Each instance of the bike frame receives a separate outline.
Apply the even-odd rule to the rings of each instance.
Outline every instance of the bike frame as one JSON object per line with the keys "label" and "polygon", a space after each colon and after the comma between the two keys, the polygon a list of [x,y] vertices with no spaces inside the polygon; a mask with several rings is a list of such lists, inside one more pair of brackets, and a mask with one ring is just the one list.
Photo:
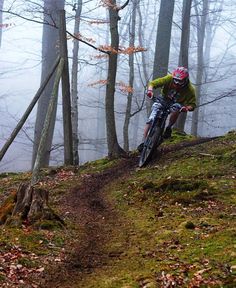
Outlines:
{"label": "bike frame", "polygon": [[163,108],[156,116],[153,121],[150,128],[146,139],[144,143],[144,147],[141,153],[139,163],[139,167],[142,167],[146,165],[150,160],[154,152],[161,143],[162,143],[163,139],[163,134],[165,127],[165,125],[167,118],[171,111],[171,106],[176,102],[172,101],[171,100],[169,104],[168,102]]}

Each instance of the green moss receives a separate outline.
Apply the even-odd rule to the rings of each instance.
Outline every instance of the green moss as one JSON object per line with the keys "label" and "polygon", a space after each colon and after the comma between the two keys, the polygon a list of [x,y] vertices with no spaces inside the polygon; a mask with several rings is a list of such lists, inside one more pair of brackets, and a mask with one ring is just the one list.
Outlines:
{"label": "green moss", "polygon": [[54,220],[49,220],[41,219],[43,220],[39,220],[35,222],[33,226],[36,228],[40,229],[49,230],[61,229],[65,227],[63,225],[60,221]]}
{"label": "green moss", "polygon": [[174,129],[173,128],[172,137],[164,142],[165,145],[172,144],[176,144],[184,141],[193,140],[197,138],[193,136],[185,133],[186,132],[179,132],[178,130]]}
{"label": "green moss", "polygon": [[[201,277],[205,281],[219,281],[218,287],[235,287],[235,278],[229,270],[235,264],[235,241],[236,237],[234,208],[236,203],[235,168],[232,164],[234,160],[236,133],[230,133],[225,136],[211,142],[168,153],[152,165],[143,169],[133,170],[131,175],[127,175],[122,179],[113,179],[111,184],[105,187],[105,194],[108,202],[112,205],[116,217],[105,216],[103,227],[107,236],[107,242],[103,243],[104,254],[108,257],[83,278],[78,281],[70,282],[71,287],[125,288],[146,287],[163,287],[163,275],[167,275],[181,287],[190,287],[196,278],[197,273],[202,270]],[[59,247],[67,245],[66,234],[71,234],[79,243],[82,231],[68,218],[69,223],[66,231],[58,229],[46,221],[39,223],[47,228],[54,227],[51,231],[40,230],[31,232],[27,236],[19,230],[4,231],[2,241],[16,244],[39,255],[49,255],[51,251],[51,243]],[[79,176],[85,173],[97,173],[116,166],[119,160],[111,161],[106,159],[88,163],[79,169],[75,179],[59,183],[51,194],[56,197],[61,196],[68,188],[81,182]],[[164,146],[187,139],[182,135],[176,135],[176,139],[172,141],[165,141]],[[27,263],[27,259],[22,259],[22,265],[29,266],[35,263]],[[202,287],[210,287],[211,284],[202,284]],[[48,238],[49,233],[57,233]]]}
{"label": "green moss", "polygon": [[185,191],[202,190],[207,189],[208,187],[207,181],[203,180],[184,179],[176,179],[168,178],[170,179],[165,179],[161,181],[160,185],[156,187],[157,190],[162,192],[169,191]]}
{"label": "green moss", "polygon": [[12,192],[7,198],[1,206],[0,209],[0,225],[4,224],[9,216],[11,215],[15,205],[16,199],[16,192]]}
{"label": "green moss", "polygon": [[110,160],[109,158],[105,158],[103,159],[102,159],[85,163],[84,165],[80,167],[80,173],[84,174],[85,173],[90,173],[101,172],[107,169],[111,168],[117,164],[120,160],[118,159]]}

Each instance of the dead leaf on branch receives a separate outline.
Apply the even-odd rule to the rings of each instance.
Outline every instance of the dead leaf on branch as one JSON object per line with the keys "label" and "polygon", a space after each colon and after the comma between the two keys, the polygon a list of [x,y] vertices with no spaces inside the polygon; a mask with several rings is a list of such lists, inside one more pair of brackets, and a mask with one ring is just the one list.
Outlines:
{"label": "dead leaf on branch", "polygon": [[130,55],[134,53],[147,51],[147,49],[143,47],[139,46],[135,47],[133,46],[131,46],[126,48],[124,47],[120,47],[119,49],[119,53],[124,54]]}
{"label": "dead leaf on branch", "polygon": [[133,93],[134,91],[133,87],[130,86],[125,84],[125,83],[121,81],[117,83],[117,85],[119,88],[121,92],[126,93]]}
{"label": "dead leaf on branch", "polygon": [[110,57],[106,54],[99,54],[97,55],[91,56],[91,59],[102,59]]}
{"label": "dead leaf on branch", "polygon": [[[123,93],[133,93],[134,91],[133,87],[130,86],[125,84],[124,82],[120,81],[121,82],[117,82],[116,85],[117,85],[119,90]],[[99,80],[97,81],[92,83],[87,86],[92,87],[93,87],[97,85],[105,85],[107,84],[107,80]]]}
{"label": "dead leaf on branch", "polygon": [[107,52],[109,52],[115,54],[121,54],[130,55],[134,53],[142,52],[147,51],[147,49],[143,47],[139,46],[135,47],[134,46],[126,47],[119,47],[118,50],[117,50],[112,47],[108,45],[100,45],[98,49]]}
{"label": "dead leaf on branch", "polygon": [[102,6],[108,8],[114,9],[115,10],[119,10],[119,7],[118,6],[114,4],[112,0],[100,0]]}
{"label": "dead leaf on branch", "polygon": [[97,81],[92,83],[87,86],[92,87],[93,87],[97,85],[106,85],[107,84],[107,80],[99,80]]}

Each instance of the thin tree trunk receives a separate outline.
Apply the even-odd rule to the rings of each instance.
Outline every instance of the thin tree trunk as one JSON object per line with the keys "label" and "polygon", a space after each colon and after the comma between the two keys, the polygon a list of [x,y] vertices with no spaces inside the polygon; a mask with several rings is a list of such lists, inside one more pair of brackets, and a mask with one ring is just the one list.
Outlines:
{"label": "thin tree trunk", "polygon": [[[204,76],[203,76],[205,80],[207,83],[209,79],[209,72],[211,63],[210,62],[210,57],[212,46],[213,39],[219,24],[219,21],[221,21],[221,13],[218,11],[223,11],[224,0],[222,0],[214,3],[214,7],[210,9],[213,11],[217,11],[217,13],[211,13],[208,15],[208,19],[206,22],[206,32],[204,50]],[[202,106],[201,105],[200,122],[198,125],[198,129],[200,136],[202,131],[204,131],[205,115],[206,105]],[[206,82],[204,86],[202,89],[202,93],[204,94],[204,102],[208,102],[207,95],[208,97],[208,85]],[[209,5],[211,4],[210,2]]]}
{"label": "thin tree trunk", "polygon": [[[74,41],[73,44],[73,54],[72,67],[71,86],[72,108],[72,120],[73,142],[73,149],[74,165],[79,165],[79,155],[78,148],[79,144],[78,127],[78,90],[77,86],[78,78],[78,59],[79,45],[79,41]],[[78,0],[75,18],[74,33],[75,35],[79,33],[80,29],[80,20],[82,9],[82,0]]]}
{"label": "thin tree trunk", "polygon": [[[132,88],[132,91],[128,92],[127,103],[123,130],[124,144],[124,149],[127,153],[129,150],[129,127],[131,115],[132,100],[133,96],[134,76],[134,53],[129,54],[129,87]],[[129,34],[129,39],[130,39],[129,43],[129,47],[134,47],[135,45],[135,32],[136,22],[137,6],[139,2],[139,0],[133,0],[132,14],[131,17],[131,28]]]}
{"label": "thin tree trunk", "polygon": [[64,68],[62,74],[62,94],[63,116],[63,122],[64,142],[64,164],[67,165],[73,165],[73,147],[72,134],[71,111],[70,86],[69,75],[68,53],[67,46],[67,42],[65,13],[64,9],[59,11],[60,17],[60,26],[59,30],[60,40],[60,55],[64,60]]}
{"label": "thin tree trunk", "polygon": [[[140,5],[138,5],[137,9],[139,17],[138,35],[139,41],[139,45],[140,47],[144,47],[143,41],[144,33],[143,24],[143,20]],[[147,56],[148,51],[144,53],[141,53],[142,65],[143,72],[144,78],[144,85],[148,85],[148,81],[150,80],[148,74],[148,64]],[[146,107],[146,111],[147,117],[150,113],[151,109],[151,102],[148,98],[146,102],[145,101]],[[147,47],[151,44],[146,43]]]}
{"label": "thin tree trunk", "polygon": [[[181,40],[180,52],[179,57],[179,66],[183,66],[187,68],[188,68],[189,64],[188,65],[189,48],[190,28],[190,20],[191,10],[192,0],[184,0],[183,3],[182,25]],[[185,122],[186,122],[187,114],[186,112],[182,112],[179,116],[175,126],[180,132],[184,132]]]}
{"label": "thin tree trunk", "polygon": [[[117,63],[119,43],[119,39],[118,26],[119,16],[118,14],[119,10],[116,5],[116,0],[111,0],[109,7],[110,30],[111,40],[111,51],[109,55],[108,68],[108,75],[107,79],[105,104],[106,114],[107,143],[108,145],[108,157],[112,158],[119,157],[124,154],[124,150],[120,146],[118,143],[116,129],[115,121],[114,102],[115,87],[117,70]],[[128,4],[128,0],[126,3]]]}
{"label": "thin tree trunk", "polygon": [[61,57],[60,61],[55,78],[54,83],[53,89],[50,100],[42,132],[37,154],[32,174],[31,185],[33,185],[38,182],[40,169],[41,168],[43,167],[43,162],[45,151],[47,147],[47,138],[49,131],[51,122],[53,119],[53,111],[56,110],[57,101],[58,95],[58,90],[60,79],[61,78],[64,66],[64,59],[62,58]]}
{"label": "thin tree trunk", "polygon": [[[198,41],[197,50],[197,74],[196,83],[196,87],[197,107],[201,102],[201,88],[203,76],[204,66],[204,52],[203,54],[204,48],[204,44],[206,25],[207,16],[208,8],[208,0],[204,0],[202,6],[203,4],[202,11],[202,15],[197,18],[198,21],[197,26],[197,37]],[[193,113],[192,122],[191,133],[196,136],[198,135],[199,110],[199,108],[196,108]]]}
{"label": "thin tree trunk", "polygon": [[[41,83],[42,83],[48,73],[48,71],[54,63],[59,53],[58,44],[59,34],[58,30],[51,26],[46,24],[43,26],[42,47],[42,60]],[[54,80],[54,76],[47,86],[39,100],[38,104],[34,135],[34,141],[32,159],[32,168],[34,164],[41,136],[41,132],[43,128],[45,116],[52,91]],[[59,22],[58,11],[64,9],[64,0],[44,0],[44,22],[59,26],[58,24]],[[43,154],[42,165],[46,168],[49,164],[50,154],[55,123],[56,115],[56,108],[53,112],[52,122],[51,123],[47,140],[47,146],[44,156]]]}
{"label": "thin tree trunk", "polygon": [[173,0],[161,0],[159,15],[158,27],[156,41],[155,52],[153,72],[153,79],[160,77],[162,77],[166,75],[168,71],[169,55],[170,47],[171,33],[172,25],[172,21],[174,9],[174,5],[175,1]]}

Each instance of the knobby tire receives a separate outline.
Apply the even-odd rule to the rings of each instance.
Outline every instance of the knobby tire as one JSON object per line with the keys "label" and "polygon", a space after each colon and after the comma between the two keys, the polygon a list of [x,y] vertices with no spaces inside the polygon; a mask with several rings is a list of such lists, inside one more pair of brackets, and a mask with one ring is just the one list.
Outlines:
{"label": "knobby tire", "polygon": [[146,165],[151,160],[153,153],[161,143],[162,134],[161,127],[160,127],[156,125],[152,126],[150,130],[146,140],[145,140],[143,149],[140,156],[139,162],[139,166],[140,168]]}

